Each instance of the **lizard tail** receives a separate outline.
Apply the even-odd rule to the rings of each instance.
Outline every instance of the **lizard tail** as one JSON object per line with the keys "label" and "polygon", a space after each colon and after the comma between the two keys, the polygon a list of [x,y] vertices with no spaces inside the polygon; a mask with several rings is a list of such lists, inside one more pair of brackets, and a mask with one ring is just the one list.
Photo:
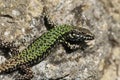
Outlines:
{"label": "lizard tail", "polygon": [[6,73],[16,70],[17,67],[16,67],[18,64],[18,59],[12,58],[11,58],[7,60],[1,64],[0,65],[0,74],[5,73]]}

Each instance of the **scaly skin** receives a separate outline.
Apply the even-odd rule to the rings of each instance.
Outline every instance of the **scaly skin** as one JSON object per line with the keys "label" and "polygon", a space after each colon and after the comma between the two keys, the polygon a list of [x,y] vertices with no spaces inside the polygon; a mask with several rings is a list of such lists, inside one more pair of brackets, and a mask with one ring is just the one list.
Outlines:
{"label": "scaly skin", "polygon": [[27,46],[29,47],[27,48],[18,54],[11,58],[5,61],[4,63],[0,64],[0,73],[10,72],[20,68],[21,66],[25,65],[26,67],[26,64],[28,68],[29,67],[34,64],[36,64],[43,60],[48,54],[48,52],[52,47],[54,45],[57,43],[63,42],[61,43],[68,43],[64,41],[66,41],[71,42],[69,41],[73,41],[72,40],[76,42],[81,41],[81,42],[86,40],[90,40],[94,39],[94,37],[90,31],[86,29],[82,28],[76,29],[72,26],[68,25],[60,25],[62,26],[57,26],[57,27],[50,30],[46,33],[45,33],[40,37],[34,41],[31,45]]}

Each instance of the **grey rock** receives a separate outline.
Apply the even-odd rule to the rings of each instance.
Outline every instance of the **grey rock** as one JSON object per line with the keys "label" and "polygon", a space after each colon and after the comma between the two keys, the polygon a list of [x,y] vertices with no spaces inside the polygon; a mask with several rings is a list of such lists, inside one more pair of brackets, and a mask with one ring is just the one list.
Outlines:
{"label": "grey rock", "polygon": [[[112,1],[110,0],[100,0],[102,1],[94,0],[14,0],[16,1],[10,0],[1,0],[0,3],[0,15],[0,37],[2,40],[10,42],[15,41],[15,44],[20,46],[20,51],[24,49],[26,47],[35,39],[40,36],[45,32],[47,31],[46,27],[45,27],[42,15],[43,9],[45,7],[46,7],[47,13],[51,22],[52,22],[56,25],[64,24],[68,24],[73,25],[77,27],[84,27],[89,29],[95,36],[95,40],[89,43],[91,45],[84,50],[86,51],[78,50],[71,53],[70,54],[66,52],[62,45],[57,46],[57,48],[53,51],[51,53],[45,60],[34,66],[32,68],[35,74],[34,78],[31,80],[35,80],[46,79],[46,80],[53,79],[64,79],[73,80],[71,79],[80,80],[108,80],[119,79],[118,74],[120,74],[120,71],[118,71],[119,67],[117,67],[113,64],[117,64],[117,66],[119,66],[120,58],[120,19],[120,13],[119,8],[120,10],[120,4],[119,0]],[[11,73],[7,75],[0,75],[0,79],[3,80],[13,80],[13,78],[17,74],[18,74],[16,71],[15,73]],[[0,63],[5,61],[5,57],[1,54],[6,54],[2,52],[0,52]],[[113,77],[109,75],[113,73]],[[113,69],[115,68],[116,70]]]}

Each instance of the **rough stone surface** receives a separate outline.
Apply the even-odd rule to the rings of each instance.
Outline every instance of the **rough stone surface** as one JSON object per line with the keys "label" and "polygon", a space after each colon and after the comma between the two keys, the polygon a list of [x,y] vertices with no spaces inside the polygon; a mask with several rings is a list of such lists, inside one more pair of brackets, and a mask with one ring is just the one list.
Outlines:
{"label": "rough stone surface", "polygon": [[[78,50],[71,53],[67,53],[65,49],[64,49],[62,45],[57,46],[45,60],[34,66],[32,68],[35,74],[34,78],[31,80],[50,79],[66,79],[71,80],[69,79],[84,80],[120,80],[120,1],[118,0],[0,0],[0,39],[10,42],[15,41],[16,46],[20,46],[19,51],[23,50],[28,45],[37,37],[41,36],[43,33],[47,31],[42,16],[43,8],[46,7],[47,11],[48,16],[49,14],[50,20],[55,23],[54,24],[58,25],[63,24],[69,24],[74,25],[78,27],[83,27],[87,28],[92,31],[94,35],[95,33],[95,40],[88,44],[92,44],[84,51]],[[15,79],[13,78],[19,73],[16,72],[5,75],[0,75],[0,80],[11,80]],[[1,50],[0,53],[0,63],[4,62],[6,58],[5,58],[4,54]]]}

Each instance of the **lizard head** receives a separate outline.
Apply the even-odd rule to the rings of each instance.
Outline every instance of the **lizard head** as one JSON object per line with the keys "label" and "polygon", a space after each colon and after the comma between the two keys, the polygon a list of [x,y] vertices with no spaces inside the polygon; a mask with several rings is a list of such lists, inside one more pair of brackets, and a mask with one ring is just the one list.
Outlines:
{"label": "lizard head", "polygon": [[94,39],[94,35],[87,29],[83,28],[78,28],[73,30],[67,35],[67,36],[69,40],[70,41],[75,42],[73,41],[78,42],[82,42],[88,40],[93,40]]}

